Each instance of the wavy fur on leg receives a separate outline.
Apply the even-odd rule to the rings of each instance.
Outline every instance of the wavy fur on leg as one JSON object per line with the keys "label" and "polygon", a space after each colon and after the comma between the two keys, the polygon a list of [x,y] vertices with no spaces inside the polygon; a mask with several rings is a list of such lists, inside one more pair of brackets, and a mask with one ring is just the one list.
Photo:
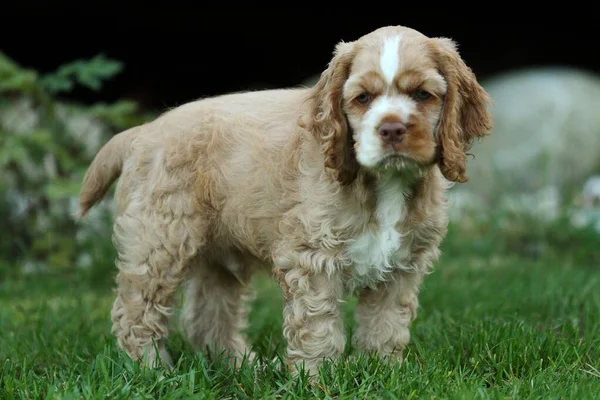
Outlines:
{"label": "wavy fur on leg", "polygon": [[423,275],[417,272],[411,273],[395,273],[393,280],[381,284],[376,290],[368,289],[361,292],[355,312],[358,327],[353,340],[356,347],[363,351],[378,354],[383,357],[391,356],[393,360],[402,362],[404,350],[411,338],[410,325],[417,315],[419,285]]}
{"label": "wavy fur on leg", "polygon": [[[172,361],[165,348],[165,340],[168,336],[168,320],[172,312],[173,304],[173,297],[184,277],[188,261],[193,256],[194,247],[190,246],[185,227],[187,221],[168,218],[159,221],[151,217],[141,219],[133,218],[125,214],[117,217],[114,236],[118,251],[117,297],[112,308],[113,333],[117,336],[119,346],[135,359],[146,357],[149,364],[160,361],[172,366]],[[155,230],[157,226],[171,225],[167,234],[161,230]],[[159,354],[154,351],[154,346],[158,346]]]}
{"label": "wavy fur on leg", "polygon": [[340,313],[339,304],[343,291],[342,283],[339,277],[334,275],[330,277],[324,274],[315,274],[297,269],[291,269],[286,272],[281,271],[281,281],[284,297],[284,320],[283,333],[287,343],[287,351],[288,367],[295,373],[301,367],[312,375],[316,375],[323,360],[339,357],[345,349],[346,337]]}

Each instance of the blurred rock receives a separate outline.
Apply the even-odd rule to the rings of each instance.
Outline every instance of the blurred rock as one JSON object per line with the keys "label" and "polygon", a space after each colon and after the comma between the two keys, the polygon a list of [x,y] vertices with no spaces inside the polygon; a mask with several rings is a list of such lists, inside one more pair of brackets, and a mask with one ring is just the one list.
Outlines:
{"label": "blurred rock", "polygon": [[581,185],[585,179],[600,170],[600,77],[584,71],[568,68],[548,67],[504,73],[482,83],[492,97],[494,104],[492,109],[495,125],[491,135],[481,141],[475,142],[471,151],[475,158],[469,157],[468,166],[470,181],[461,185],[456,185],[456,189],[472,191],[488,203],[496,204],[495,200],[504,201],[502,197],[524,194],[534,194],[553,186],[561,193]]}

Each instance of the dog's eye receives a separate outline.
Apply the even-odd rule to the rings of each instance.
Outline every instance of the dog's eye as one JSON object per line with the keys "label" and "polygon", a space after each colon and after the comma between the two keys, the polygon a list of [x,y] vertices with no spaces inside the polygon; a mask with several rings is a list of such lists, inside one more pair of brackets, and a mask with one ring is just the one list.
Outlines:
{"label": "dog's eye", "polygon": [[417,89],[414,93],[414,95],[418,100],[423,101],[427,100],[433,96],[428,92],[424,90],[420,89]]}
{"label": "dog's eye", "polygon": [[362,93],[356,97],[356,101],[357,101],[361,104],[366,104],[371,100],[371,96],[367,93]]}

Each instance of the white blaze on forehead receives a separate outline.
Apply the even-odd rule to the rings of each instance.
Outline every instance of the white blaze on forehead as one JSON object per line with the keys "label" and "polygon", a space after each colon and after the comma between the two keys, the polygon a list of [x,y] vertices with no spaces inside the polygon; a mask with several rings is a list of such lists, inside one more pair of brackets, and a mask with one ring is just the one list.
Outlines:
{"label": "white blaze on forehead", "polygon": [[383,74],[388,83],[391,84],[400,67],[399,50],[399,46],[402,35],[397,35],[384,40],[382,53],[380,59],[380,66]]}

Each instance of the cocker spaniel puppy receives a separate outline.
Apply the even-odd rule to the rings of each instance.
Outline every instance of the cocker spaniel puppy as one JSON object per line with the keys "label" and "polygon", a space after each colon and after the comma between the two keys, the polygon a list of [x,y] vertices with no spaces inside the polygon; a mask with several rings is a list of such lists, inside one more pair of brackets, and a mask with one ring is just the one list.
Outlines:
{"label": "cocker spaniel puppy", "polygon": [[316,373],[323,359],[341,355],[347,341],[340,313],[340,299],[347,293],[358,295],[356,314],[358,328],[353,339],[359,349],[400,360],[410,337],[410,325],[417,313],[419,286],[439,255],[439,247],[447,228],[446,191],[451,182],[466,182],[466,156],[473,139],[487,135],[492,125],[488,96],[449,38],[430,38],[405,26],[382,27],[353,42],[338,43],[331,61],[314,87],[243,92],[202,99],[171,109],[153,121],[115,135],[97,154],[84,178],[80,200],[82,216],[104,196],[117,177],[114,241],[118,251],[117,293],[112,312],[113,330],[119,345],[130,357],[173,364],[165,345],[175,292],[185,282],[187,287],[181,322],[184,334],[196,349],[231,354],[234,361],[251,354],[244,333],[249,279],[257,269],[267,267],[278,280],[284,299],[284,328],[288,364],[295,373],[301,362],[310,373]]}

